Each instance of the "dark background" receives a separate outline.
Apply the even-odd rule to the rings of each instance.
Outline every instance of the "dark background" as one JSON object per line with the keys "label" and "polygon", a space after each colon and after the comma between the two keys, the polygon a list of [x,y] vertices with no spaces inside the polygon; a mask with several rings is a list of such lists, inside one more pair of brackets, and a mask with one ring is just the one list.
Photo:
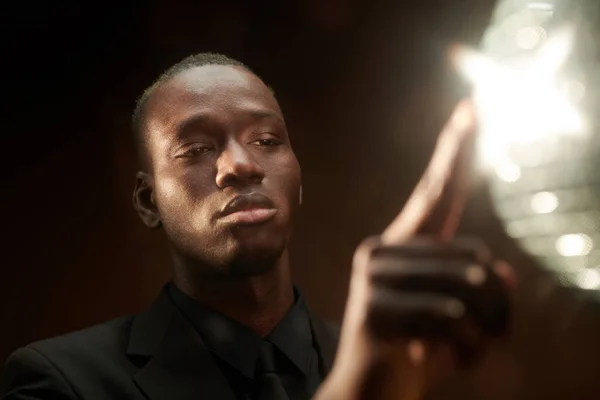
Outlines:
{"label": "dark background", "polygon": [[[304,204],[292,251],[296,280],[316,311],[327,317],[341,319],[353,250],[364,236],[380,232],[401,208],[429,158],[437,133],[464,89],[444,58],[444,46],[453,39],[475,46],[489,21],[493,0],[365,1],[354,0],[244,1],[223,0],[217,2],[187,1],[53,2],[43,5],[22,1],[2,9],[2,118],[1,195],[2,235],[0,283],[0,361],[19,345],[139,311],[152,301],[169,275],[169,258],[159,233],[146,231],[130,207],[134,171],[128,120],[136,98],[161,71],[190,53],[217,50],[244,61],[274,87],[283,108],[304,175]],[[476,182],[462,230],[485,237],[500,256],[515,264],[521,283],[515,295],[516,315],[513,332],[507,343],[498,345],[480,369],[454,377],[435,397],[442,399],[593,399],[600,397],[600,314],[571,294],[559,289],[504,234],[493,212],[484,182]]]}

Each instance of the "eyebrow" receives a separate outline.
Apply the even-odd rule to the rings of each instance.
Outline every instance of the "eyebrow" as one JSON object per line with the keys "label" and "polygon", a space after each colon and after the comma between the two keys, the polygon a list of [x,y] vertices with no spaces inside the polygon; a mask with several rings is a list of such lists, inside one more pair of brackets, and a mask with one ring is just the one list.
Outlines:
{"label": "eyebrow", "polygon": [[[197,113],[182,121],[177,125],[176,130],[177,134],[182,134],[191,127],[200,124],[210,124],[210,119],[208,115],[201,113]],[[246,111],[242,111],[251,117],[255,120],[269,119],[273,119],[285,126],[285,123],[282,117],[276,113],[270,111],[262,110],[250,110]]]}
{"label": "eyebrow", "polygon": [[284,122],[282,118],[282,117],[275,113],[269,111],[255,110],[251,110],[247,112],[252,117],[257,120],[264,119],[275,119],[282,123],[283,124]]}
{"label": "eyebrow", "polygon": [[191,127],[201,124],[209,124],[209,119],[206,115],[202,114],[195,114],[190,117],[184,120],[177,124],[175,132],[180,135],[187,131]]}

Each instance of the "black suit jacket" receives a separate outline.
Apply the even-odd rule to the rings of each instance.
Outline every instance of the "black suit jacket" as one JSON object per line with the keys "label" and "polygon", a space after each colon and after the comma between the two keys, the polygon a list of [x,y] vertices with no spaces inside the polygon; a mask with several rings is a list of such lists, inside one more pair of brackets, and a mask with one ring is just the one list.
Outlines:
{"label": "black suit jacket", "polygon": [[[199,335],[175,306],[164,289],[151,307],[139,315],[124,317],[77,332],[31,344],[15,351],[7,361],[2,393],[2,400],[76,399],[113,400],[117,399],[184,400],[214,399],[219,400],[235,400],[234,395],[211,354],[204,345]],[[313,334],[324,374],[329,373],[336,349],[339,331],[336,326],[320,319],[309,312]]]}

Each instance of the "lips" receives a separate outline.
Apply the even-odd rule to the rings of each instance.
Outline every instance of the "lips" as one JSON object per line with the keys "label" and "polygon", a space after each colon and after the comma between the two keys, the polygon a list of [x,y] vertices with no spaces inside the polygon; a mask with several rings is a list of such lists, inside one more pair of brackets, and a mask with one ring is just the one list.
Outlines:
{"label": "lips", "polygon": [[254,224],[264,222],[272,218],[277,211],[274,202],[269,198],[261,193],[252,193],[238,196],[225,205],[219,214],[219,219],[232,223],[239,224]]}

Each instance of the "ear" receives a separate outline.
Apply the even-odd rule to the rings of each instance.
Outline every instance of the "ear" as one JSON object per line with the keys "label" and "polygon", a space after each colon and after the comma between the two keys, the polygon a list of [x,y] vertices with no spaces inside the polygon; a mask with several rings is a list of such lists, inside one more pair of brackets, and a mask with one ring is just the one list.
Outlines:
{"label": "ear", "polygon": [[148,173],[139,171],[136,175],[136,182],[133,194],[133,206],[146,226],[152,229],[157,229],[161,227],[160,215],[156,206],[154,194],[153,179]]}

